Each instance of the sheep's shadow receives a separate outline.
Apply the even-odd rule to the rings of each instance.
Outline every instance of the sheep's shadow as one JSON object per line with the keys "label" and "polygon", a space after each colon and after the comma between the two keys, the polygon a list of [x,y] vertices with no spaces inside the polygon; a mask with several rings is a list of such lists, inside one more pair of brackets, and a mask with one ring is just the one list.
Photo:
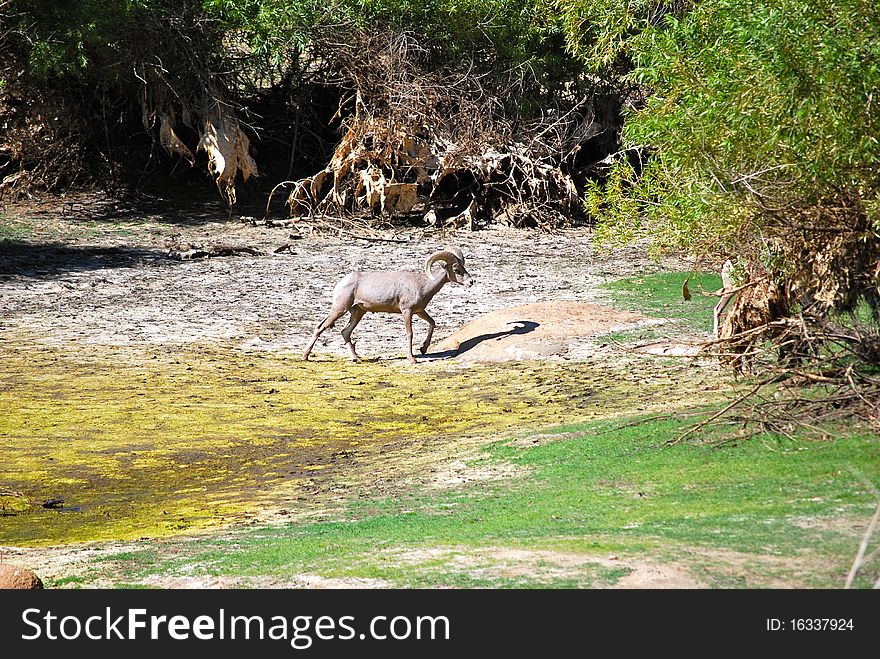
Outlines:
{"label": "sheep's shadow", "polygon": [[526,334],[535,330],[541,324],[537,322],[522,320],[508,322],[507,325],[517,325],[509,330],[476,336],[469,339],[461,343],[458,348],[439,352],[429,352],[424,355],[425,358],[436,359],[445,359],[455,357],[464,353],[472,349],[481,343],[491,340],[499,340],[509,336]]}

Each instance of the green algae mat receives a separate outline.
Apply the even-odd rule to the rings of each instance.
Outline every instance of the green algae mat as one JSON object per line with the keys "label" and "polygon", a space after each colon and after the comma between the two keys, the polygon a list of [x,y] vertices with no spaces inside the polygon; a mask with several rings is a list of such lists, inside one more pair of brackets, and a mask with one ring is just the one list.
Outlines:
{"label": "green algae mat", "polygon": [[326,357],[306,364],[293,355],[245,351],[232,347],[174,347],[42,346],[6,336],[0,342],[0,452],[0,545],[39,546],[78,541],[157,537],[255,519],[269,511],[296,511],[345,496],[349,484],[376,478],[378,471],[394,473],[395,463],[431,459],[428,450],[439,451],[476,437],[489,438],[512,430],[660,408],[669,402],[670,385],[700,387],[701,369],[665,369],[651,374],[648,362],[609,369],[608,364],[531,362],[465,366],[451,362],[423,363],[413,367],[395,361],[358,364]]}

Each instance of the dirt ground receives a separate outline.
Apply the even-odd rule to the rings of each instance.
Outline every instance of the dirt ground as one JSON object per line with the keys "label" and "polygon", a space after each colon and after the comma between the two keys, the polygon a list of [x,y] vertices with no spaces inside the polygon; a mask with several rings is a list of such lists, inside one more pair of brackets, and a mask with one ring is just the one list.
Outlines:
{"label": "dirt ground", "polygon": [[[508,410],[511,428],[538,413],[544,425],[558,419],[548,411],[592,404],[590,387],[606,390],[613,384],[593,377],[612,362],[640,385],[624,403],[645,414],[667,403],[666,390],[676,382],[691,382],[709,397],[720,385],[688,358],[670,367],[668,356],[684,354],[673,329],[665,341],[639,351],[662,356],[663,368],[645,362],[657,358],[605,343],[607,333],[664,321],[613,309],[600,284],[625,276],[667,270],[692,270],[694,263],[651,260],[640,247],[599,252],[588,228],[548,234],[502,228],[444,233],[414,229],[379,232],[353,226],[332,232],[307,225],[273,228],[252,224],[260,208],[233,214],[216,202],[194,199],[188,205],[142,201],[130,205],[99,196],[79,196],[0,209],[0,347],[44,397],[27,402],[33,407],[67,405],[86,430],[94,423],[87,399],[63,399],[35,357],[40,354],[57,371],[58,354],[81,367],[76,373],[62,371],[61,378],[90,377],[91,360],[77,360],[78,353],[106,354],[160,380],[162,355],[182,378],[165,383],[175,408],[148,411],[189,420],[201,407],[190,407],[181,386],[198,385],[199,370],[174,360],[191,345],[193,357],[216,345],[219,364],[208,364],[222,385],[202,407],[208,424],[239,419],[245,406],[258,421],[266,412],[292,426],[299,407],[319,404],[298,399],[297,378],[278,375],[305,366],[323,374],[318,387],[337,387],[335,405],[352,407],[367,376],[353,372],[337,329],[326,332],[314,349],[314,365],[295,361],[330,305],[332,288],[345,273],[357,269],[421,269],[427,255],[448,244],[462,248],[475,283],[470,289],[447,284],[428,308],[438,325],[427,363],[412,369],[403,359],[404,331],[400,316],[369,314],[354,333],[359,352],[385,380],[405,373],[409,380],[385,383],[393,396],[419,394],[420,381],[455,377],[457,369],[497,373],[503,382],[513,369],[520,384],[545,398],[543,407]],[[414,488],[447,488],[517,475],[503,466],[470,463],[489,437],[470,430],[456,435],[456,443],[421,435],[404,440],[393,429],[372,448],[355,443],[294,473],[287,468],[278,482],[291,483],[259,513],[247,512],[249,520],[291,523],[290,510],[304,501],[303,516],[331,514],[356,480],[360,497],[386,496]],[[706,569],[761,586],[791,586],[762,575],[773,557],[706,552],[692,547],[683,561],[633,556],[597,556],[524,548],[438,548],[434,550],[388,549],[393,560],[428,565],[440,559],[465,573],[510,580],[573,578],[583,574],[627,573],[613,584],[623,588],[698,588],[711,585]],[[104,588],[120,584],[94,570],[95,562],[139,548],[122,534],[116,540],[0,548],[0,561],[32,567],[43,577]],[[333,578],[303,573],[288,581],[265,576],[184,577],[161,573],[140,584],[153,587],[237,587],[355,588],[388,587],[382,579]],[[209,247],[218,244],[258,252],[194,260],[175,259],[168,246],[185,244]],[[138,466],[150,448],[145,442],[129,451],[98,450],[88,459]],[[199,455],[162,453],[153,468],[170,472],[199,468]],[[570,378],[583,399],[570,401],[535,375],[550,370]],[[266,448],[211,435],[232,456],[240,444],[272,454],[276,439],[254,425]],[[483,416],[511,406],[503,397],[481,399],[468,389],[466,396]],[[327,429],[343,438],[368,428],[345,420]],[[262,455],[243,463],[272,475],[275,464]],[[532,432],[514,441],[530,445],[562,437]],[[135,401],[142,373],[117,392]],[[174,529],[165,541],[170,551],[188,538]],[[815,564],[785,564],[783,572],[810,573]],[[126,428],[130,425],[125,400],[115,400]],[[426,415],[402,428],[434,427]],[[238,377],[241,353],[256,363]],[[116,494],[119,485],[96,480],[95,485]],[[96,376],[91,386],[118,391]],[[416,346],[424,335],[425,324],[416,322]],[[63,440],[52,417],[45,427]],[[261,404],[242,406],[243,393]],[[299,435],[277,439],[291,447]],[[472,364],[503,360],[522,364]],[[136,362],[147,355],[157,366]],[[850,529],[856,543],[862,530]],[[221,526],[204,531],[222,535]],[[75,518],[51,511],[60,520]],[[141,493],[156,498],[156,488]],[[8,409],[22,406],[17,397]]]}
{"label": "dirt ground", "polygon": [[[600,306],[585,307],[571,303],[607,303],[597,286],[608,279],[671,267],[651,260],[638,247],[599,253],[588,229],[568,230],[553,235],[505,228],[449,233],[408,230],[379,233],[355,230],[310,233],[310,227],[272,228],[251,225],[250,216],[231,215],[216,203],[181,209],[180,214],[129,206],[99,197],[80,197],[62,202],[34,204],[5,210],[6,240],[0,240],[0,330],[31,336],[36,343],[63,345],[71,343],[122,346],[214,342],[256,350],[301,351],[314,328],[330,307],[332,287],[347,272],[360,269],[421,269],[426,256],[447,244],[462,248],[475,283],[470,289],[447,284],[428,307],[437,324],[434,337],[438,357],[449,357],[452,344],[473,342],[475,330],[489,335],[508,330],[507,321],[522,320],[535,332],[516,330],[502,341],[491,341],[469,356],[485,358],[492,346],[512,358],[565,356],[576,359],[588,336],[645,322],[634,314],[621,314]],[[369,314],[353,334],[362,357],[387,359],[403,357],[404,333],[400,316]],[[172,258],[167,247],[170,240],[201,246],[222,245],[255,249],[260,253],[184,261]],[[321,336],[314,352],[347,355],[336,327]],[[425,324],[415,321],[416,344],[424,334]],[[480,325],[463,326],[491,313]],[[514,308],[506,322],[500,310]]]}
{"label": "dirt ground", "polygon": [[[333,233],[306,225],[277,228],[253,225],[258,208],[232,215],[218,203],[195,200],[187,206],[145,203],[130,205],[99,196],[80,196],[63,200],[37,202],[0,210],[0,340],[33,348],[45,346],[75,353],[77,346],[112,347],[117,355],[144,349],[208,344],[246,351],[267,351],[297,360],[313,330],[329,309],[333,286],[347,272],[360,269],[421,269],[427,255],[448,244],[462,248],[475,283],[469,288],[447,285],[433,300],[428,310],[437,322],[435,341],[427,356],[436,368],[466,366],[458,362],[536,359],[581,361],[600,349],[596,335],[662,321],[612,309],[599,286],[606,281],[633,274],[691,267],[689,263],[652,261],[640,247],[598,252],[589,229],[568,230],[553,234],[502,228],[479,231],[438,232],[414,229],[379,232],[351,227]],[[362,358],[403,363],[404,329],[400,316],[370,314],[361,322],[354,335]],[[31,562],[57,565],[59,574],[89,558],[90,548],[72,546],[26,552]],[[644,564],[625,585],[654,587],[692,585],[689,575],[660,573],[660,567]],[[171,244],[209,247],[219,244],[258,252],[182,261],[168,250]],[[314,349],[315,359],[348,356],[336,327],[323,335]],[[438,465],[445,485],[501,475],[475,475],[453,460]],[[368,587],[382,584],[326,582],[306,574],[298,587]],[[416,346],[424,335],[425,324],[416,322]],[[535,557],[511,560],[527,569]]]}
{"label": "dirt ground", "polygon": [[501,361],[525,359],[537,359],[561,356],[571,358],[576,356],[575,346],[581,338],[642,326],[653,321],[636,313],[617,311],[607,306],[574,301],[545,301],[525,304],[491,311],[466,325],[435,345],[435,351],[443,354],[448,352],[455,358],[470,361]]}

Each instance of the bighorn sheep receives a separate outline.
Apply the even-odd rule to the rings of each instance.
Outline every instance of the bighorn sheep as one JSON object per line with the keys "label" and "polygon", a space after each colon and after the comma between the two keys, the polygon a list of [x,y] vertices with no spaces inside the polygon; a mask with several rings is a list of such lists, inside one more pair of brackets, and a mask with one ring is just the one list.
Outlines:
{"label": "bighorn sheep", "polygon": [[[414,314],[428,323],[428,333],[419,350],[423,355],[429,347],[435,325],[434,320],[426,313],[425,308],[446,282],[469,286],[474,282],[465,268],[464,257],[459,248],[447,247],[427,257],[424,272],[408,271],[384,272],[353,272],[345,276],[334,288],[332,306],[328,315],[319,323],[303,356],[303,360],[308,360],[311,351],[320,334],[335,324],[346,312],[350,312],[350,320],[341,333],[353,361],[361,361],[351,341],[351,334],[366,312],[399,313],[403,315],[407,338],[406,352],[409,362],[415,363],[412,347],[413,334],[412,319]],[[434,271],[434,265],[439,262],[444,264],[443,270]]]}

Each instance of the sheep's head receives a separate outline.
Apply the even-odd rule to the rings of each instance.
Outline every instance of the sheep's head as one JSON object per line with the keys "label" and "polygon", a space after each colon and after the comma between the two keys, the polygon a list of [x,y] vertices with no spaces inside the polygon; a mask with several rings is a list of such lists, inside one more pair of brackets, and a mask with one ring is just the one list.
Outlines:
{"label": "sheep's head", "polygon": [[450,282],[471,287],[473,280],[465,267],[464,257],[462,251],[456,247],[445,247],[444,249],[437,252],[428,257],[425,266],[425,271],[429,278],[435,279],[432,269],[435,263],[440,262],[444,263],[446,273]]}

